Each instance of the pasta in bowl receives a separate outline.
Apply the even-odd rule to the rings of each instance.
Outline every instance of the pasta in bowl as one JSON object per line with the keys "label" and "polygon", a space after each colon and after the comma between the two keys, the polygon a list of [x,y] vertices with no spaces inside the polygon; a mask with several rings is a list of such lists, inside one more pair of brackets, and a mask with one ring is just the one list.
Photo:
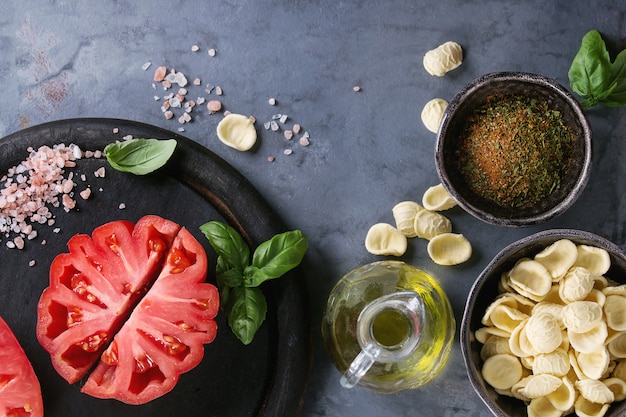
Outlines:
{"label": "pasta in bowl", "polygon": [[547,416],[576,416],[617,417],[626,414],[626,296],[626,255],[618,246],[595,234],[574,229],[555,229],[537,233],[513,243],[497,254],[476,280],[469,294],[461,325],[461,348],[469,379],[478,395],[496,417]]}

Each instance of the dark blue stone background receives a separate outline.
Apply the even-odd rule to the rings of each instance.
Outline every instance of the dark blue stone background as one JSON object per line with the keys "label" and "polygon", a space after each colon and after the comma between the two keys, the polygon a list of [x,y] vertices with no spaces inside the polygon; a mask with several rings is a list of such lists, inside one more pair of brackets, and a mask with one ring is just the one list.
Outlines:
{"label": "dark blue stone background", "polygon": [[[487,417],[490,413],[474,394],[464,371],[458,340],[445,371],[426,388],[383,397],[360,388],[346,390],[339,386],[339,376],[322,347],[319,326],[327,295],[336,281],[349,269],[380,258],[367,253],[363,243],[368,227],[377,222],[393,222],[391,207],[401,200],[420,200],[425,189],[438,183],[433,156],[435,136],[421,124],[420,113],[425,103],[436,96],[449,100],[470,80],[492,71],[526,71],[549,76],[569,88],[567,72],[584,34],[593,28],[601,31],[612,55],[626,47],[626,4],[622,1],[453,1],[235,0],[219,1],[45,1],[4,2],[0,16],[0,137],[43,122],[80,117],[105,117],[131,119],[176,131],[182,125],[185,135],[217,153],[250,180],[289,227],[303,229],[312,243],[303,267],[309,291],[313,347],[312,371],[302,410],[302,417],[324,416],[359,417],[390,416]],[[505,229],[482,223],[456,208],[447,213],[456,232],[465,234],[475,248],[471,261],[456,267],[439,267],[428,258],[425,240],[412,239],[403,260],[423,268],[440,280],[452,303],[459,323],[467,294],[478,273],[501,248],[522,237],[549,228],[576,228],[598,233],[626,249],[626,110],[598,107],[587,111],[595,135],[592,175],[586,190],[567,213],[542,225],[521,229]],[[189,97],[218,98],[203,91],[206,83],[223,88],[222,102],[226,110],[256,116],[259,145],[244,154],[220,144],[214,131],[222,115],[210,115],[203,105],[193,110],[191,124],[165,119],[155,98],[167,93],[151,85],[154,69],[161,64],[184,73],[190,81],[201,77],[203,87],[189,86]],[[462,66],[441,78],[430,76],[422,67],[423,53],[450,39],[462,44],[465,56]],[[304,147],[262,127],[276,113],[286,114],[310,133],[310,146]],[[270,97],[276,98],[277,106],[267,104]],[[152,67],[144,71],[141,66],[149,61]],[[206,52],[215,47],[215,58]]]}

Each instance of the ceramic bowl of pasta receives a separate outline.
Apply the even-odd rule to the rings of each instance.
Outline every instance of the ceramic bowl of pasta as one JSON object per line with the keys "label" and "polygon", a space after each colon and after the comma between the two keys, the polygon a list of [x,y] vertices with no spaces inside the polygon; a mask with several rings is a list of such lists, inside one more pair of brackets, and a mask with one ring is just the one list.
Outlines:
{"label": "ceramic bowl of pasta", "polygon": [[498,417],[546,417],[573,416],[616,417],[626,415],[626,293],[626,255],[616,244],[589,232],[567,229],[555,229],[537,233],[509,245],[496,255],[479,276],[471,289],[464,312],[460,333],[462,354],[471,384],[486,406]]}
{"label": "ceramic bowl of pasta", "polygon": [[581,194],[588,181],[591,167],[591,148],[592,132],[587,118],[577,100],[563,87],[555,81],[540,75],[515,72],[501,72],[484,75],[471,82],[452,99],[443,114],[437,135],[435,156],[437,172],[444,187],[463,209],[482,221],[500,226],[519,227],[542,223],[566,211]]}

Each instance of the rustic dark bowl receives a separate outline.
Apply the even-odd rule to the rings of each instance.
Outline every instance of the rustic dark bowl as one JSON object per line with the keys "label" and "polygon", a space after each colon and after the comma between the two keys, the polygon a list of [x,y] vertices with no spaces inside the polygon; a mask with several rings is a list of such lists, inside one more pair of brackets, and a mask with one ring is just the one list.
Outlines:
{"label": "rustic dark bowl", "polygon": [[[437,137],[435,156],[437,172],[444,187],[463,209],[482,221],[500,226],[515,227],[529,226],[542,223],[564,212],[572,205],[582,192],[590,176],[592,149],[591,144],[592,132],[586,116],[576,99],[563,87],[553,80],[539,75],[515,72],[502,72],[484,75],[471,82],[452,99],[444,113]],[[531,207],[519,208],[503,207],[471,191],[457,167],[455,153],[460,135],[466,120],[477,108],[484,104],[487,97],[499,93],[524,95],[547,101],[551,107],[560,111],[566,124],[571,127],[575,137],[575,143],[561,182],[561,186],[540,202]]]}
{"label": "rustic dark bowl", "polygon": [[[599,236],[585,231],[566,229],[554,229],[540,232],[522,239],[511,244],[498,253],[477,278],[470,291],[465,308],[461,324],[460,335],[460,343],[463,358],[469,379],[475,391],[495,417],[527,417],[526,405],[521,401],[510,397],[498,395],[493,388],[486,383],[481,374],[482,362],[480,355],[481,344],[473,337],[475,331],[481,327],[481,319],[486,309],[498,294],[498,285],[502,273],[511,269],[517,260],[524,257],[531,257],[547,246],[558,240],[566,238],[577,244],[584,244],[599,247],[608,251],[611,259],[611,269],[604,275],[621,284],[626,284],[626,255],[618,246]],[[626,415],[626,400],[611,405],[605,417],[622,417]]]}

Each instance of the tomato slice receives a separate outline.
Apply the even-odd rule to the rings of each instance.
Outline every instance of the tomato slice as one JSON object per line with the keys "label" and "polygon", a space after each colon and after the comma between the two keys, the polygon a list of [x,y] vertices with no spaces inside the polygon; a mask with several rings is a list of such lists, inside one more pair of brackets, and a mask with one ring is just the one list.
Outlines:
{"label": "tomato slice", "polygon": [[216,286],[206,282],[208,263],[204,249],[188,230],[157,216],[145,216],[135,224],[125,221],[114,221],[96,228],[91,236],[80,234],[72,237],[68,243],[69,253],[58,255],[51,265],[49,287],[43,292],[38,305],[37,337],[41,345],[50,353],[52,364],[61,376],[71,384],[89,375],[81,391],[97,398],[113,398],[129,404],[142,404],[163,395],[173,389],[181,374],[195,367],[204,357],[204,344],[212,342],[216,336],[217,326],[214,320],[219,308],[219,295]]}
{"label": "tomato slice", "polygon": [[101,360],[84,385],[82,391],[97,398],[114,398],[130,404],[142,404],[160,396],[173,389],[181,374],[195,367],[203,359],[203,345],[212,342],[216,336],[217,326],[214,320],[219,308],[219,296],[216,287],[204,281],[207,271],[207,259],[203,248],[184,227],[178,234],[166,258],[166,262],[158,278],[102,355]]}
{"label": "tomato slice", "polygon": [[4,416],[35,417],[43,417],[43,404],[40,384],[30,362],[21,346],[6,322],[0,317],[0,415]]}
{"label": "tomato slice", "polygon": [[50,286],[43,291],[38,307],[37,337],[41,345],[50,353],[53,366],[63,378],[72,384],[82,378],[98,359],[101,353],[128,316],[134,305],[159,272],[168,249],[181,226],[157,216],[145,216],[134,225],[126,221],[115,221],[96,228],[91,237],[83,234],[75,235],[68,243],[69,253],[58,255],[52,263],[50,271]]}

